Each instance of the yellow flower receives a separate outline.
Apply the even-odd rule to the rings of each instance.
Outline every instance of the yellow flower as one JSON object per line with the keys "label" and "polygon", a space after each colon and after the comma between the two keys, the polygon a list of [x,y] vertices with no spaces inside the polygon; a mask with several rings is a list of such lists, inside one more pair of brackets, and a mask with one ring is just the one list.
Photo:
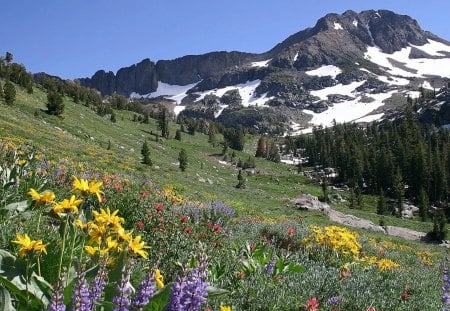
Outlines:
{"label": "yellow flower", "polygon": [[129,250],[131,254],[136,254],[146,259],[148,258],[148,252],[144,250],[151,247],[145,246],[145,245],[144,241],[141,241],[141,236],[139,235],[137,236],[129,242]]}
{"label": "yellow flower", "polygon": [[220,311],[232,311],[232,308],[229,306],[220,306]]}
{"label": "yellow flower", "polygon": [[109,208],[106,209],[100,208],[100,212],[96,211],[93,211],[93,213],[95,221],[106,226],[110,225],[112,226],[114,230],[119,231],[120,228],[122,228],[121,224],[123,224],[125,220],[121,217],[117,216],[118,211],[120,210],[115,210],[112,214]]}
{"label": "yellow flower", "polygon": [[119,239],[125,241],[130,242],[132,239],[132,231],[131,231],[128,233],[126,233],[124,228],[122,226],[117,232]]}
{"label": "yellow flower", "polygon": [[98,247],[86,246],[85,245],[85,250],[88,254],[92,256],[95,255],[96,252],[99,251]]}
{"label": "yellow flower", "polygon": [[101,249],[100,252],[101,255],[105,254],[117,248],[118,248],[118,244],[117,240],[114,240],[110,235],[106,240],[106,246]]}
{"label": "yellow flower", "polygon": [[99,189],[103,186],[103,182],[90,181],[90,182],[84,179],[78,179],[77,177],[73,176],[74,180],[73,183],[73,187],[72,191],[76,191],[81,193],[81,194],[85,196],[94,194],[96,195],[99,202],[103,201],[102,200],[101,194],[105,193]]}
{"label": "yellow flower", "polygon": [[384,258],[380,260],[379,260],[377,264],[380,271],[391,270],[400,266],[400,265],[393,261],[389,259]]}
{"label": "yellow flower", "polygon": [[14,240],[11,242],[16,244],[21,245],[21,247],[18,252],[20,257],[25,257],[29,251],[30,252],[35,251],[40,253],[43,252],[47,255],[46,248],[48,244],[44,244],[43,245],[42,240],[31,240],[29,236],[26,234],[23,235],[18,233],[16,235],[17,240]]}
{"label": "yellow flower", "polygon": [[78,228],[83,230],[84,229],[87,227],[87,224],[84,224],[81,219],[76,219],[73,224],[74,224],[74,226]]}
{"label": "yellow flower", "polygon": [[164,279],[162,275],[161,274],[159,269],[156,269],[155,271],[155,275],[154,280],[156,283],[158,288],[160,289],[164,287]]}
{"label": "yellow flower", "polygon": [[16,163],[20,166],[22,166],[26,164],[28,162],[26,160],[22,159],[23,160],[20,160]]}
{"label": "yellow flower", "polygon": [[83,200],[79,199],[77,200],[73,194],[70,199],[65,199],[61,202],[55,204],[53,208],[53,210],[56,214],[65,213],[78,213],[78,206],[81,204]]}
{"label": "yellow flower", "polygon": [[53,202],[55,199],[55,194],[51,191],[45,191],[42,193],[38,193],[35,189],[31,188],[30,188],[27,194],[31,196],[34,201],[36,205],[39,205],[40,203],[45,204]]}

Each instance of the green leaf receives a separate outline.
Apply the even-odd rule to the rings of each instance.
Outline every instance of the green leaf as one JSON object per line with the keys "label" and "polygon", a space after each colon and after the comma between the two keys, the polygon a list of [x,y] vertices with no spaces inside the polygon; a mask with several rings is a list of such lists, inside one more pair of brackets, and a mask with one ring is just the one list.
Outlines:
{"label": "green leaf", "polygon": [[298,265],[293,262],[291,262],[288,267],[287,270],[288,272],[295,273],[300,273],[305,271],[305,268],[302,266]]}
{"label": "green leaf", "polygon": [[141,310],[144,311],[164,311],[169,301],[171,290],[172,284],[167,284],[167,285],[156,293],[147,305]]}
{"label": "green leaf", "polygon": [[206,291],[207,289],[208,297],[208,298],[213,297],[215,297],[225,295],[230,293],[230,291],[223,289],[211,286],[207,286]]}
{"label": "green leaf", "polygon": [[26,199],[25,201],[17,202],[12,203],[7,205],[7,206],[4,208],[10,212],[14,212],[19,213],[23,212],[27,209],[28,205],[28,201]]}
{"label": "green leaf", "polygon": [[2,276],[0,276],[0,282],[4,289],[8,289],[12,294],[18,298],[21,303],[25,304],[26,302],[26,294],[20,290],[17,286],[4,277]]}
{"label": "green leaf", "polygon": [[8,290],[4,287],[1,287],[0,285],[0,311],[11,311],[15,310],[14,305],[13,307],[12,302],[10,294]]}

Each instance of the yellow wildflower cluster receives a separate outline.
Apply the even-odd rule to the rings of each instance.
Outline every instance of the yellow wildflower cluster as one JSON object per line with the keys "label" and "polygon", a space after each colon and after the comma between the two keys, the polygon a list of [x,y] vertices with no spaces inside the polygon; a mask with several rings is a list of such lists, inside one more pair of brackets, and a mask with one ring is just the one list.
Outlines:
{"label": "yellow wildflower cluster", "polygon": [[181,204],[186,202],[186,198],[182,195],[178,193],[174,186],[170,186],[172,185],[164,187],[163,191],[163,195],[164,195],[166,201],[172,203],[177,203]]}
{"label": "yellow wildflower cluster", "polygon": [[30,188],[27,194],[31,196],[36,207],[42,204],[44,204],[43,205],[54,202],[55,198],[55,196],[54,192],[47,190],[41,193],[38,193],[35,189],[31,188]]}
{"label": "yellow wildflower cluster", "polygon": [[89,237],[89,239],[85,248],[86,252],[91,255],[95,255],[97,252],[101,255],[109,254],[113,252],[120,252],[127,250],[132,255],[138,255],[146,259],[148,256],[147,248],[140,235],[133,237],[131,232],[126,232],[122,225],[125,220],[121,217],[117,216],[118,210],[111,212],[109,208],[106,209],[100,208],[100,211],[93,211],[93,220],[89,221],[85,225],[79,218],[74,222],[75,226],[86,231]]}
{"label": "yellow wildflower cluster", "polygon": [[359,257],[361,246],[357,239],[357,234],[345,228],[336,226],[330,226],[323,228],[316,226],[311,226],[312,231],[309,236],[302,241],[308,248],[312,248],[314,244],[320,245],[325,247],[330,250],[334,250],[338,253],[346,256],[350,256],[356,259]]}
{"label": "yellow wildflower cluster", "polygon": [[17,240],[14,240],[11,242],[20,245],[21,247],[18,252],[19,256],[23,258],[24,257],[29,253],[35,251],[39,253],[43,252],[47,255],[46,248],[47,244],[43,244],[42,240],[31,240],[31,238],[26,234],[23,235],[18,233],[17,232],[16,237]]}
{"label": "yellow wildflower cluster", "polygon": [[432,266],[433,265],[433,261],[431,259],[432,254],[431,252],[423,251],[419,251],[418,250],[417,255],[420,261],[424,264],[428,266]]}
{"label": "yellow wildflower cluster", "polygon": [[411,246],[404,244],[399,243],[397,244],[390,241],[382,241],[380,244],[380,246],[386,249],[399,250],[405,251],[409,251],[413,252],[415,250]]}
{"label": "yellow wildflower cluster", "polygon": [[158,288],[160,289],[164,287],[164,279],[159,269],[156,269],[155,272],[154,280]]}
{"label": "yellow wildflower cluster", "polygon": [[82,196],[96,195],[99,202],[103,201],[102,200],[102,196],[101,195],[105,193],[99,189],[102,187],[103,183],[104,182],[88,181],[84,179],[78,179],[77,177],[73,176],[73,187],[72,191],[78,193]]}
{"label": "yellow wildflower cluster", "polygon": [[390,259],[386,258],[382,258],[384,259],[380,259],[377,263],[378,268],[382,271],[392,270],[399,267],[400,265]]}

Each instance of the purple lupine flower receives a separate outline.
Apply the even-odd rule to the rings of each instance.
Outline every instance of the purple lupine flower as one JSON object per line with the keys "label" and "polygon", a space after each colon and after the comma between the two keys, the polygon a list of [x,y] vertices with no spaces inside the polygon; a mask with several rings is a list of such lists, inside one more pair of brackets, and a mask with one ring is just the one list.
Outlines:
{"label": "purple lupine flower", "polygon": [[132,292],[132,289],[129,283],[130,277],[130,270],[128,266],[129,265],[125,265],[122,270],[122,275],[120,283],[118,284],[116,288],[117,292],[117,296],[113,297],[112,302],[116,305],[113,309],[113,311],[128,311],[130,307],[131,303],[129,297]]}
{"label": "purple lupine flower", "polygon": [[186,311],[184,310],[195,311],[200,310],[201,306],[205,304],[206,302],[207,293],[206,289],[208,284],[205,280],[206,272],[198,269],[193,269],[187,277],[179,278],[177,280],[173,285],[170,299],[167,311]]}
{"label": "purple lupine flower", "polygon": [[107,265],[106,259],[105,259],[101,261],[98,272],[93,281],[90,288],[90,298],[91,306],[93,307],[101,298],[105,287],[107,282],[107,276],[106,263]]}
{"label": "purple lupine flower", "polygon": [[443,309],[444,311],[448,311],[450,306],[450,278],[449,269],[445,262],[442,264],[443,272],[443,285],[442,289],[443,289],[442,301],[444,304],[445,305]]}
{"label": "purple lupine flower", "polygon": [[76,283],[75,283],[73,288],[72,303],[72,310],[77,311],[90,311],[91,309],[91,301],[89,291],[88,284],[85,277],[85,273],[80,273],[77,277]]}
{"label": "purple lupine flower", "polygon": [[132,307],[137,308],[141,308],[147,305],[150,299],[153,297],[155,288],[154,277],[154,273],[152,272],[153,273],[148,273],[147,275],[142,281],[139,286],[138,290],[134,299],[132,302]]}
{"label": "purple lupine flower", "polygon": [[275,263],[276,263],[275,259],[271,259],[267,265],[266,268],[266,274],[270,276],[272,276],[274,271]]}
{"label": "purple lupine flower", "polygon": [[53,289],[51,297],[51,301],[48,307],[48,311],[65,311],[66,307],[63,302],[64,298],[63,294],[64,288],[63,283],[64,285],[64,279],[61,277],[58,282],[58,283],[53,286]]}
{"label": "purple lupine flower", "polygon": [[337,306],[340,302],[341,304],[342,298],[339,296],[332,296],[334,297],[330,297],[327,301],[327,304],[330,306],[334,307]]}

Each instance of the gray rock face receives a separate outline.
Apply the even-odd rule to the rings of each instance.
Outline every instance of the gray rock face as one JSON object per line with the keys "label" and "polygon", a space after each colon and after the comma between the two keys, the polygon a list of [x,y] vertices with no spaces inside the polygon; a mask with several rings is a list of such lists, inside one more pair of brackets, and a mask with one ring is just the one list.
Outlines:
{"label": "gray rock face", "polygon": [[[416,21],[410,17],[383,10],[377,11],[372,10],[359,13],[347,11],[342,14],[329,14],[318,20],[315,26],[296,33],[266,52],[259,54],[220,51],[197,55],[189,55],[171,60],[160,60],[156,64],[147,59],[137,64],[120,69],[116,74],[99,70],[91,78],[79,79],[82,85],[98,89],[104,95],[110,95],[115,92],[129,96],[132,92],[147,94],[156,90],[158,80],[173,85],[186,85],[199,82],[190,92],[204,91],[238,84],[258,79],[262,81],[256,92],[260,95],[266,93],[277,98],[273,101],[274,105],[280,104],[300,108],[308,106],[307,90],[315,90],[332,86],[338,83],[347,84],[368,79],[368,73],[357,68],[364,68],[376,74],[382,74],[377,66],[363,58],[368,46],[378,45],[385,53],[393,53],[411,44],[420,45],[427,43],[427,38],[444,42],[445,41],[430,33],[422,30]],[[345,70],[335,78],[330,77],[314,77],[306,75],[303,71],[316,68],[322,65],[336,65]],[[362,87],[378,92],[386,91],[383,85],[373,82]],[[259,61],[272,59],[267,67],[251,67],[251,62]],[[421,51],[413,49],[410,57],[429,57]]]}

